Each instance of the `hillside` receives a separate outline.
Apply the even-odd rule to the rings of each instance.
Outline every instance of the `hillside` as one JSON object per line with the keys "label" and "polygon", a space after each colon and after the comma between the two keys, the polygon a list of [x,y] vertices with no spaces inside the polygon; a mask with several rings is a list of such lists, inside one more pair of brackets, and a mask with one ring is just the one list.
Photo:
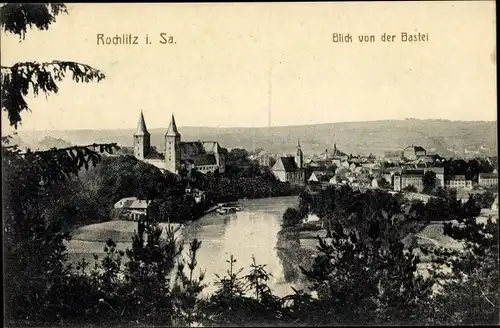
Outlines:
{"label": "hillside", "polygon": [[[474,122],[439,120],[424,120],[409,119],[405,120],[394,120],[363,122],[352,122],[264,128],[222,128],[196,127],[178,127],[184,141],[203,140],[218,140],[222,146],[230,148],[237,147],[249,149],[263,148],[274,153],[293,152],[299,138],[305,154],[322,152],[326,149],[332,150],[335,140],[339,149],[349,153],[367,153],[382,154],[386,151],[393,150],[400,150],[408,145],[415,144],[421,145],[428,150],[437,152],[444,156],[451,156],[455,150],[462,155],[466,147],[475,148],[482,146],[487,149],[491,155],[496,154],[497,144],[497,123],[480,121]],[[72,144],[86,144],[96,142],[115,142],[123,146],[131,146],[135,128],[119,130],[86,130],[35,132],[19,132],[19,136],[24,140],[41,140],[47,135],[53,138],[59,138]],[[152,145],[162,149],[162,141],[166,128],[161,129],[150,129]]]}
{"label": "hillside", "polygon": [[35,149],[44,150],[52,148],[65,148],[70,147],[73,145],[71,143],[61,138],[55,138],[51,136],[45,136],[42,140],[38,142],[34,148]]}

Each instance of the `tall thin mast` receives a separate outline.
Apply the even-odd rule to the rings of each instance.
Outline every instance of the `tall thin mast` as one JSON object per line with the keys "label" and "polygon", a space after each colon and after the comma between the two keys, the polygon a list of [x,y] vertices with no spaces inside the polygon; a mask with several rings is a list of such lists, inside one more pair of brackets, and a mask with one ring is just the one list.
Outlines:
{"label": "tall thin mast", "polygon": [[269,80],[268,99],[268,126],[270,129],[271,125],[271,109],[272,91],[272,64],[271,62],[269,73]]}

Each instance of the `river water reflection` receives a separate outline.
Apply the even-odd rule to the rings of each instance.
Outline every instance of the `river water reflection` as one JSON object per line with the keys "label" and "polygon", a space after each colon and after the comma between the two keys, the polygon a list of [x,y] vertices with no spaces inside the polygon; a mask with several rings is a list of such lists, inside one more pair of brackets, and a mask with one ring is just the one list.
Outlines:
{"label": "river water reflection", "polygon": [[243,200],[239,202],[241,211],[233,214],[220,215],[214,212],[207,215],[186,227],[181,237],[185,244],[184,250],[187,254],[188,243],[195,238],[202,242],[197,258],[198,265],[196,274],[201,269],[205,271],[205,282],[210,284],[204,291],[205,294],[212,293],[216,287],[213,283],[216,279],[215,274],[223,276],[229,268],[227,261],[232,253],[236,260],[235,269],[244,268],[240,275],[245,275],[249,272],[252,261],[252,256],[255,256],[257,264],[266,264],[266,270],[274,275],[268,283],[274,293],[279,296],[293,293],[290,283],[286,282],[284,278],[283,266],[278,256],[276,248],[277,234],[279,232],[283,213],[288,207],[297,206],[298,197],[287,197],[271,198],[252,200]]}

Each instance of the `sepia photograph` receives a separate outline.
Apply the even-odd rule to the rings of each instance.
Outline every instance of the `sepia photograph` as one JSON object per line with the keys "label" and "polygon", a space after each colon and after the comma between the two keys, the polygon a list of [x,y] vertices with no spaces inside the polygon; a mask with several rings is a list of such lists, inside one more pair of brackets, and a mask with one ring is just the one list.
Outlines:
{"label": "sepia photograph", "polygon": [[4,327],[102,327],[399,326],[500,325],[499,269],[496,8],[495,1],[187,3],[0,3],[1,54],[3,273]]}

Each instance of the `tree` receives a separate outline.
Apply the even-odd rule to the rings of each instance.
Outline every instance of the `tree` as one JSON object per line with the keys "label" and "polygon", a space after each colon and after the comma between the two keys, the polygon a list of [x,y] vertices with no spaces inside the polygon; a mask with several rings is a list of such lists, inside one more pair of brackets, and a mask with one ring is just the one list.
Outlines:
{"label": "tree", "polygon": [[299,194],[299,212],[300,216],[305,217],[311,212],[312,205],[313,201],[311,194],[305,191],[304,191]]}
{"label": "tree", "polygon": [[432,283],[416,273],[419,260],[410,249],[406,251],[399,238],[398,227],[390,224],[390,217],[382,212],[378,213],[373,207],[369,224],[346,231],[341,223],[336,223],[329,232],[330,242],[318,237],[320,253],[315,259],[311,270],[301,269],[311,283],[309,287],[317,293],[318,299],[312,302],[314,306],[310,311],[315,311],[317,320],[316,324],[399,324],[422,323],[425,318],[425,310],[431,294]]}
{"label": "tree", "polygon": [[[462,207],[459,214],[456,218],[459,224],[445,223],[444,228],[444,234],[464,243],[463,249],[446,249],[440,246],[432,252],[429,248],[421,248],[425,255],[432,254],[432,260],[433,268],[430,273],[437,277],[437,284],[440,291],[436,297],[434,305],[436,307],[435,324],[450,324],[455,325],[482,324],[491,325],[498,324],[499,320],[500,301],[498,291],[499,286],[498,239],[498,224],[490,219],[485,223],[478,223],[476,217],[479,212],[479,207],[476,203],[473,197]],[[445,265],[451,270],[447,272],[442,270]]]}
{"label": "tree", "polygon": [[170,295],[170,288],[168,282],[170,272],[174,269],[174,260],[182,251],[182,247],[176,247],[173,230],[167,230],[167,238],[162,240],[161,236],[163,231],[154,221],[142,220],[138,224],[138,229],[132,240],[132,248],[126,250],[126,254],[129,260],[126,264],[125,272],[126,290],[124,294],[128,310],[132,315],[142,318],[146,318],[150,321],[162,324],[169,324],[174,312]]}
{"label": "tree", "polygon": [[[2,137],[2,168],[4,188],[3,200],[4,208],[4,256],[6,287],[6,315],[8,319],[21,318],[30,320],[43,321],[56,319],[65,308],[62,286],[68,269],[65,265],[65,249],[63,241],[69,237],[62,229],[63,223],[58,217],[47,217],[43,208],[44,198],[51,186],[66,181],[77,175],[81,169],[96,165],[101,159],[100,152],[111,153],[118,148],[116,144],[96,144],[33,152],[29,149],[23,153],[14,145],[9,144],[10,137]],[[28,62],[17,63],[12,66],[1,66],[1,110],[7,113],[10,125],[16,129],[22,120],[21,114],[25,111],[31,111],[26,100],[29,90],[33,90],[35,96],[42,92],[46,95],[59,92],[57,82],[61,81],[68,72],[73,74],[73,80],[77,82],[100,81],[105,77],[103,73],[85,64],[66,61],[54,61],[46,63]],[[15,4],[11,3],[0,6],[0,25],[5,32],[14,33],[24,40],[28,28],[34,26],[41,30],[46,30],[55,20],[56,15],[67,12],[64,4]]]}
{"label": "tree", "polygon": [[282,226],[284,227],[288,227],[298,225],[301,221],[303,217],[299,211],[293,208],[288,208],[283,215],[283,219]]}
{"label": "tree", "polygon": [[114,203],[119,200],[125,197],[136,197],[140,199],[152,200],[156,199],[165,194],[179,193],[183,195],[172,174],[164,174],[158,168],[154,166],[139,160],[132,156],[121,156],[114,158],[110,158],[103,166],[96,178],[99,180],[99,196],[103,198],[108,199],[110,203]]}
{"label": "tree", "polygon": [[424,193],[428,193],[433,192],[436,186],[436,173],[433,171],[426,171],[422,179],[423,184],[424,188],[423,191]]}
{"label": "tree", "polygon": [[391,187],[391,183],[386,180],[385,178],[381,178],[378,183],[378,186],[382,189],[390,189]]}
{"label": "tree", "polygon": [[330,172],[331,175],[335,175],[335,173],[337,169],[338,168],[336,164],[331,164],[333,165],[329,165],[327,168],[327,171]]}
{"label": "tree", "polygon": [[418,192],[417,188],[413,185],[409,185],[405,187],[404,186],[403,191],[410,192]]}

